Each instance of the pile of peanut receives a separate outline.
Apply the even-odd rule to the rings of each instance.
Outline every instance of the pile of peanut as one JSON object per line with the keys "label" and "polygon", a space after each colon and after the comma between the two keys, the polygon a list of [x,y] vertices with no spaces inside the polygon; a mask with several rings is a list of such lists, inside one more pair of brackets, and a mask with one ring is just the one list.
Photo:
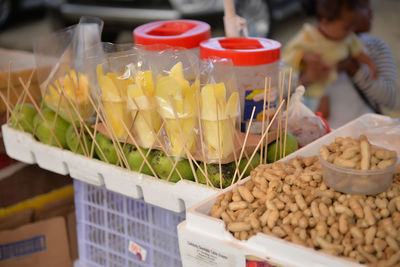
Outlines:
{"label": "pile of peanut", "polygon": [[250,180],[244,184],[235,186],[232,191],[221,195],[212,208],[210,215],[216,218],[221,218],[225,223],[227,228],[237,239],[245,240],[260,232],[337,256],[372,266],[400,266],[400,179],[394,179],[392,184],[387,191],[374,196],[367,196],[343,194],[330,189],[323,183],[321,165],[316,156],[306,158],[298,157],[291,160],[287,163],[281,162],[265,165],[261,165],[252,171]]}
{"label": "pile of peanut", "polygon": [[397,159],[395,151],[388,150],[371,145],[365,135],[361,135],[359,140],[348,137],[345,138],[341,137],[337,137],[334,142],[333,142],[327,146],[322,146],[319,151],[320,154],[323,159],[338,166],[346,168],[364,170],[369,170],[384,169],[394,165]]}

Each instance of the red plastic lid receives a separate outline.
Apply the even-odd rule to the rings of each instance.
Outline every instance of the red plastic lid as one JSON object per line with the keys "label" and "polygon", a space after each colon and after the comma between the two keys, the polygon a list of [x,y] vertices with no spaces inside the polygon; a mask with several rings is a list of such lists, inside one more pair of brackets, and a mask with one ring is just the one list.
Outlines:
{"label": "red plastic lid", "polygon": [[223,37],[219,38],[214,38],[204,41],[200,45],[200,59],[206,59],[212,57],[226,58],[231,59],[235,66],[247,66],[260,65],[272,63],[280,59],[281,44],[274,40],[262,38],[230,38]]}
{"label": "red plastic lid", "polygon": [[158,21],[142,25],[136,28],[133,32],[135,43],[141,45],[150,45],[161,44],[176,47],[183,47],[189,49],[198,47],[201,42],[210,38],[210,25],[202,21],[190,20],[172,20],[168,21]]}

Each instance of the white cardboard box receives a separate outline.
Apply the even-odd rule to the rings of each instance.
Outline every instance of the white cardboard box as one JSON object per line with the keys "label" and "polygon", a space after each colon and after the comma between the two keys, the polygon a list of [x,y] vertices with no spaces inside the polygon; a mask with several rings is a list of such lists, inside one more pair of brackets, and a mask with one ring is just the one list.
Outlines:
{"label": "white cardboard box", "polygon": [[[256,256],[272,266],[308,266],[312,267],[363,266],[346,260],[316,251],[312,249],[288,242],[284,240],[260,233],[246,241],[236,240],[225,228],[225,224],[222,220],[207,216],[219,195],[232,190],[232,186],[211,197],[200,202],[187,210],[187,216],[185,221],[178,225],[179,244],[183,266],[246,266],[246,256]],[[366,134],[371,142],[375,144],[399,150],[399,146],[394,147],[384,143],[380,137],[386,135],[385,142],[392,139],[400,141],[400,122],[384,116],[372,114],[367,114],[324,136],[283,159],[285,161],[300,155],[306,157],[316,155],[321,145],[332,143],[337,136],[345,136],[357,137],[362,133]],[[386,127],[387,131],[383,133],[381,127]],[[245,183],[249,177],[239,183]]]}

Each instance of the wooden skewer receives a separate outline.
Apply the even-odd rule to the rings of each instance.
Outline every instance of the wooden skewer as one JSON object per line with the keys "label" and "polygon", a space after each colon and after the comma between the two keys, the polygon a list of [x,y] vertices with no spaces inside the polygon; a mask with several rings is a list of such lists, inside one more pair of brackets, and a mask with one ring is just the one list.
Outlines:
{"label": "wooden skewer", "polygon": [[[267,96],[267,82],[268,78],[266,76],[265,78],[264,94],[263,103],[263,108],[262,113],[263,111],[262,122],[262,129],[261,134],[263,134],[265,129],[265,111]],[[260,164],[262,164],[263,160],[263,139],[262,142],[260,149]],[[269,114],[268,115],[269,117]]]}
{"label": "wooden skewer", "polygon": [[[183,178],[180,173],[178,169],[176,169],[177,164],[178,162],[178,160],[175,156],[174,158],[173,165],[171,170],[166,180],[167,181],[171,180],[170,179],[170,178],[174,172],[175,170],[178,173],[180,180],[183,180]],[[165,127],[169,127],[169,125],[167,121],[168,120],[163,117],[162,118],[163,122],[168,126]],[[173,134],[173,131],[171,127],[171,131]],[[168,152],[164,152],[166,153],[167,156],[168,154]]]}
{"label": "wooden skewer", "polygon": [[[252,154],[250,158],[250,159],[246,165],[244,169],[247,169],[251,163],[251,161],[255,155],[257,151],[261,144],[261,140],[257,145]],[[261,139],[265,138],[267,134],[268,133],[271,126],[277,115],[277,113],[275,113],[272,119],[270,124],[268,126],[265,133],[262,135]],[[282,106],[285,101],[284,99],[279,106],[277,111],[280,111]],[[243,172],[239,178],[239,182],[240,181],[244,173]]]}
{"label": "wooden skewer", "polygon": [[37,110],[40,116],[43,120],[50,131],[51,137],[56,139],[55,140],[59,148],[63,149],[63,148],[60,142],[56,136],[53,130],[50,126],[48,121],[46,119],[38,105],[26,86],[23,82],[20,76],[19,79],[19,80],[27,94],[33,104]]}
{"label": "wooden skewer", "polygon": [[[185,150],[187,158],[188,157],[190,157],[193,162],[203,175],[205,175],[204,171],[202,169],[199,165],[196,160],[191,153]],[[166,125],[166,127],[170,127],[168,121],[163,118],[162,116],[162,118],[164,121]],[[177,137],[176,133],[173,131],[170,132],[172,133],[174,137]],[[184,146],[184,149],[186,149],[186,146]],[[191,131],[192,132],[194,129],[191,130]]]}
{"label": "wooden skewer", "polygon": [[[233,152],[235,165],[235,172],[237,173],[241,172],[239,170],[239,165],[237,157],[236,150],[237,149],[233,148]],[[230,125],[232,136],[231,134],[232,140],[232,144],[234,144],[234,132],[236,132],[236,129],[232,126],[234,126],[234,122],[233,124],[232,119],[233,121],[232,117],[229,116],[228,119],[230,121]],[[231,185],[233,184],[235,177],[232,177]]]}
{"label": "wooden skewer", "polygon": [[[163,143],[160,139],[158,135],[155,135],[155,139],[158,144],[161,148],[161,149],[165,154],[170,163],[173,165],[175,164],[175,160],[172,160],[172,159],[168,153],[166,148]],[[151,126],[152,124],[148,121],[146,117],[144,117],[144,120],[147,126],[147,127],[151,128],[153,126]],[[132,98],[132,100],[138,109],[139,112],[140,110],[139,106],[138,104],[135,99],[136,98]],[[166,122],[163,117],[159,114],[161,119],[163,120],[162,126],[166,124]],[[177,169],[177,173],[181,180],[183,179],[182,176],[178,170]],[[160,130],[164,128],[162,127],[160,127]],[[157,177],[158,179],[158,176],[154,176]]]}
{"label": "wooden skewer", "polygon": [[[12,61],[9,61],[9,67],[8,71],[7,84],[6,99],[12,109],[19,104],[19,102],[21,98],[22,95],[17,95],[16,91],[12,83],[11,84],[11,79]],[[11,91],[13,92],[15,98],[16,97],[18,99],[17,102],[14,107],[11,105],[11,101],[10,97],[11,95]],[[31,82],[32,78],[35,71],[33,69],[28,80],[27,86],[29,89]],[[7,109],[6,118],[7,123],[9,123],[10,117],[10,113]],[[11,89],[12,89],[14,90],[10,90]]]}
{"label": "wooden skewer", "polygon": [[[264,159],[264,164],[268,163],[267,162],[268,146],[269,145],[268,143],[269,133],[267,133],[266,138],[266,143],[264,151],[265,154]],[[268,101],[267,110],[267,115],[268,113],[267,120],[267,125],[269,125],[270,121],[270,101]],[[270,99],[271,87],[271,77],[269,78],[268,89],[268,99]]]}
{"label": "wooden skewer", "polygon": [[[238,162],[238,165],[240,165],[240,164],[247,141],[253,119],[255,111],[255,107],[254,105],[252,112],[248,128],[247,128],[245,137],[244,141],[240,154]],[[237,173],[235,172],[239,169],[236,169],[233,177],[235,178],[235,177]],[[240,177],[246,172],[244,171],[240,176],[239,174],[239,179],[240,181]],[[245,171],[247,168],[244,168]],[[258,148],[254,150],[256,151]],[[249,162],[247,163],[250,163],[250,159]]]}
{"label": "wooden skewer", "polygon": [[[110,163],[107,158],[106,158],[102,148],[101,147],[98,143],[88,126],[84,123],[83,125],[90,136],[92,138],[93,142],[99,150],[99,151],[101,155],[104,159],[107,162],[105,163]],[[74,105],[71,105],[74,110],[75,111],[77,115],[79,120],[83,120],[83,119],[80,114],[78,110],[75,109]],[[67,97],[67,101],[71,101],[68,99]],[[99,115],[98,112],[97,114]],[[90,100],[90,97],[89,98]]]}
{"label": "wooden skewer", "polygon": [[219,121],[218,103],[218,100],[215,95],[214,95],[216,102],[216,107],[217,125],[217,134],[218,138],[217,139],[218,145],[217,149],[218,157],[219,175],[220,189],[222,189],[222,174],[221,157],[221,143]]}
{"label": "wooden skewer", "polygon": [[[274,163],[277,159],[278,151],[277,147],[278,148],[280,137],[279,120],[279,116],[278,119],[277,130],[276,135],[275,148],[274,159]],[[282,78],[282,72],[279,72],[279,82],[278,86],[279,90],[279,94],[281,92]],[[281,96],[279,96],[280,102],[281,100]]]}
{"label": "wooden skewer", "polygon": [[[8,78],[7,95],[7,99],[6,97],[7,103],[10,103],[10,93],[11,77],[11,73],[12,63],[13,62],[9,61],[9,67]],[[6,115],[7,121],[8,122],[9,122],[10,116],[10,114],[8,110],[7,111]]]}
{"label": "wooden skewer", "polygon": [[208,172],[206,162],[206,156],[204,148],[205,148],[205,143],[203,139],[203,129],[201,119],[200,117],[201,115],[200,98],[198,90],[196,90],[196,99],[197,109],[199,113],[198,120],[199,130],[200,138],[200,142],[203,158],[204,170],[205,172],[206,184],[212,186],[210,187],[214,187],[214,186],[210,181],[208,177]]}
{"label": "wooden skewer", "polygon": [[[76,105],[80,105],[79,104],[76,93],[80,89],[79,85],[80,85],[79,71],[75,71],[76,79],[77,83],[76,84],[76,88],[75,85],[74,80],[70,72],[67,72],[67,75],[69,75],[72,83],[75,88],[74,88],[73,92]],[[89,150],[88,145],[86,141],[86,139],[83,135],[83,144],[85,148],[86,149],[82,149],[88,152]],[[82,125],[83,122],[79,120],[81,133],[83,128]],[[75,121],[73,120],[75,119],[71,118],[71,122]],[[69,108],[68,103],[67,105],[66,104],[68,110]],[[78,135],[80,140],[81,136],[81,135]],[[66,98],[68,95],[64,94]],[[86,156],[86,152],[85,153]],[[79,108],[78,109],[79,111]]]}
{"label": "wooden skewer", "polygon": [[[0,96],[3,101],[5,104],[8,111],[9,111],[11,115],[12,116],[10,117],[15,116],[17,115],[14,115],[15,111],[15,110],[11,108],[6,98],[6,96],[4,96],[2,92],[0,92]],[[21,123],[20,120],[16,120],[16,122],[20,128],[21,131],[23,131],[23,128]],[[28,125],[29,125],[25,119],[23,117],[24,122]]]}
{"label": "wooden skewer", "polygon": [[10,120],[12,117],[16,117],[15,118],[20,130],[23,131],[25,131],[24,130],[20,121],[20,119],[31,129],[33,134],[34,134],[34,130],[30,124],[24,117],[21,118],[17,117],[21,114],[22,110],[21,109],[17,110],[14,108],[17,107],[19,105],[21,100],[24,99],[23,95],[26,95],[24,91],[20,96],[17,101],[16,105],[13,107],[11,102],[3,95],[4,97],[2,99],[6,106],[9,116],[6,123],[9,124],[10,124]]}
{"label": "wooden skewer", "polygon": [[[52,127],[52,131],[54,131],[56,123],[58,116],[60,105],[62,98],[61,96],[60,96],[55,114],[54,119],[51,126]],[[50,143],[52,143],[53,136],[52,138],[51,136]]]}
{"label": "wooden skewer", "polygon": [[[280,143],[279,148],[280,154],[279,154],[281,159],[283,157],[284,152],[282,153],[282,119],[282,111],[279,115],[278,125],[279,125]],[[283,72],[282,81],[282,85],[280,89],[280,101],[282,101],[283,97],[283,93],[285,85],[286,71]]]}
{"label": "wooden skewer", "polygon": [[[234,133],[236,141],[237,142],[242,145],[243,148],[243,145],[242,140],[240,135],[239,137],[238,131],[237,133],[236,129]],[[243,153],[246,159],[248,160],[249,158],[248,154],[246,150],[244,150]],[[235,128],[233,123],[231,123],[231,127]]]}
{"label": "wooden skewer", "polygon": [[[123,167],[124,163],[129,170],[129,165],[120,145],[119,141],[110,121],[108,119],[106,115],[103,116],[102,118],[101,116],[103,123],[104,121],[107,127],[105,127],[108,132],[109,133],[111,138],[110,138],[117,154],[119,164]],[[100,96],[96,93],[94,94],[97,98],[98,103],[98,107],[95,107],[96,111],[100,114],[105,114],[105,109],[102,103]],[[112,104],[113,109],[116,115],[117,114],[118,114],[117,111],[113,103]],[[89,95],[89,101],[93,102],[93,106],[95,106],[93,101]],[[124,123],[122,119],[122,118],[121,119],[119,115],[119,119]]]}
{"label": "wooden skewer", "polygon": [[[131,133],[133,130],[133,129],[137,116],[138,118],[138,113],[140,112],[136,112],[135,116],[132,118],[132,122],[130,127],[129,128]],[[129,135],[128,134],[125,138],[125,140],[123,142],[122,150],[124,150],[129,139]]]}
{"label": "wooden skewer", "polygon": [[[13,106],[10,100],[10,84],[8,84],[7,93],[7,98],[6,100],[9,106],[9,108],[7,108],[7,121],[6,119],[7,124],[10,123],[10,119],[13,114],[16,120],[21,113],[22,111],[22,109],[21,109],[14,111],[16,107],[17,107],[21,104],[25,103],[26,99],[26,94],[24,90],[17,98],[17,103]],[[27,87],[29,88],[30,86],[34,71],[32,71],[28,80]],[[32,131],[34,134],[34,130],[28,122],[27,122],[24,117],[23,119],[25,123]],[[11,76],[11,60],[10,63],[10,68],[9,77],[8,76],[9,80]],[[23,127],[20,130],[24,131]],[[11,110],[8,109],[11,108]]]}
{"label": "wooden skewer", "polygon": [[[151,152],[151,151],[154,147],[155,142],[153,142],[151,146],[148,150],[146,154],[146,158],[148,157]],[[160,127],[158,131],[157,132],[157,136],[159,135],[163,128],[164,122],[163,122]],[[143,167],[144,167],[145,162],[143,160],[139,169],[139,172],[141,172]]]}
{"label": "wooden skewer", "polygon": [[[81,135],[76,126],[75,121],[73,117],[72,113],[68,105],[67,104],[67,109],[69,116],[71,120],[71,123],[78,138],[78,141],[74,148],[73,152],[76,152],[79,146],[82,148],[82,152],[83,151],[85,156],[89,156],[89,151],[87,151],[83,145],[81,138]],[[83,138],[85,138],[84,135]]]}
{"label": "wooden skewer", "polygon": [[[94,128],[94,138],[96,137],[97,133],[97,128],[99,120],[99,114],[96,113],[96,118]],[[93,158],[94,154],[95,143],[93,141],[92,144],[90,153],[90,157]]]}
{"label": "wooden skewer", "polygon": [[[101,121],[106,125],[105,129],[106,129],[109,135],[112,142],[117,155],[118,161],[118,165],[122,166],[127,165],[125,166],[129,169],[127,162],[127,160],[121,148],[115,132],[113,128],[106,115],[101,115],[106,113],[105,112],[105,108],[102,104],[100,96],[95,91],[95,95],[96,97],[98,102],[98,106],[96,106],[93,99],[89,96],[89,101],[93,103],[92,104],[95,109],[95,110],[100,116]],[[115,112],[115,108],[114,105],[112,105],[114,110]]]}
{"label": "wooden skewer", "polygon": [[[127,131],[127,133],[132,141],[133,141],[135,146],[138,147],[139,147],[139,145],[136,140],[131,133],[125,123],[119,115],[118,116],[122,123],[123,128]],[[138,150],[143,159],[149,167],[154,176],[154,177],[158,177],[156,173],[149,162],[148,163],[147,156],[146,158],[142,151],[143,150],[139,149]]]}
{"label": "wooden skewer", "polygon": [[[25,104],[27,95],[25,91],[23,91],[18,99],[17,104],[16,102],[16,106],[20,104]],[[28,80],[27,87],[30,88],[32,79],[35,72],[35,70],[32,70],[32,71],[30,75]],[[36,129],[34,129],[36,128],[32,129],[32,134],[35,135],[36,133]],[[21,101],[20,103],[20,99],[21,97]]]}
{"label": "wooden skewer", "polygon": [[288,119],[290,104],[291,86],[292,73],[292,69],[290,68],[289,74],[288,89],[288,98],[286,106],[286,115],[284,131],[285,130],[284,140],[284,144],[283,149],[285,155],[286,153],[286,147],[287,135],[288,123]]}
{"label": "wooden skewer", "polygon": [[[75,106],[71,99],[66,105],[66,109],[68,112],[69,116],[71,120],[71,123],[78,138],[78,142],[75,147],[73,152],[76,152],[79,146],[81,147],[83,152],[85,156],[89,155],[88,147],[86,143],[86,138],[81,136],[82,130],[82,123],[80,120],[80,130],[79,132],[77,126],[76,128],[75,120],[71,111],[71,106],[73,105]],[[60,88],[61,92],[57,92],[59,93],[59,101],[57,109],[56,116],[57,118],[57,115],[61,106],[62,100],[62,98],[68,99],[69,98],[65,91],[64,86],[60,84]],[[70,76],[71,81],[73,82],[73,78]],[[78,103],[76,98],[74,103]],[[84,139],[82,143],[82,138]],[[70,75],[70,73],[67,74]]]}
{"label": "wooden skewer", "polygon": [[[105,123],[106,127],[105,127],[107,131],[110,136],[110,139],[112,142],[118,158],[118,163],[121,167],[125,166],[128,170],[131,170],[126,157],[119,141],[111,123],[108,119],[107,115],[105,115],[105,108],[98,96],[98,101],[99,103],[97,112],[99,112],[99,114],[104,114],[101,118],[101,120]],[[113,102],[111,105],[113,109],[115,114],[118,114]],[[119,120],[123,123],[122,124],[126,126],[125,123],[119,115],[118,116]]]}
{"label": "wooden skewer", "polygon": [[[187,144],[190,139],[191,136],[193,131],[193,127],[189,135],[186,138],[184,135],[182,127],[179,118],[178,120],[178,115],[176,109],[171,95],[169,93],[169,97],[170,103],[171,103],[175,118],[178,124],[178,128],[180,132],[181,137],[183,141],[183,145],[186,152],[190,154],[190,151],[188,147],[187,149]],[[198,182],[197,175],[195,170],[191,159],[188,154],[188,156],[187,157],[194,176],[195,178],[196,183]],[[196,115],[195,113],[194,115]]]}

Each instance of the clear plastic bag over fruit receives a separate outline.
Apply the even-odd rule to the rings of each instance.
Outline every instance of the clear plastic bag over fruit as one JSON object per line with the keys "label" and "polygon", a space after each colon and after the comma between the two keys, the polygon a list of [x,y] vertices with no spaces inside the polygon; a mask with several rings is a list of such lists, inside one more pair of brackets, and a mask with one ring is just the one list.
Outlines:
{"label": "clear plastic bag over fruit", "polygon": [[198,57],[188,50],[164,47],[166,49],[156,51],[147,47],[142,49],[145,58],[149,60],[150,69],[154,78],[154,94],[157,106],[158,113],[160,116],[163,127],[164,140],[167,152],[171,155],[178,158],[183,157],[190,158],[196,150],[198,133],[198,117],[197,100],[196,95],[199,90],[200,82],[199,84]]}
{"label": "clear plastic bag over fruit", "polygon": [[[302,103],[302,99],[305,89],[303,86],[299,86],[295,91],[291,97],[289,106],[288,111],[288,119],[287,124],[288,130],[296,139],[300,147],[302,147],[308,144],[322,136],[326,134],[328,130],[327,127],[321,118],[316,115],[306,106]],[[286,111],[281,118],[286,118]]]}
{"label": "clear plastic bag over fruit", "polygon": [[201,132],[202,150],[204,161],[214,163],[226,162],[234,161],[234,150],[237,148],[235,138],[238,139],[240,112],[239,94],[231,60],[215,58],[211,58],[206,60],[202,60],[200,64],[201,76],[201,83],[199,95],[199,113],[201,125]]}
{"label": "clear plastic bag over fruit", "polygon": [[106,135],[113,138],[122,141],[126,141],[133,126],[134,119],[128,107],[128,95],[135,83],[135,76],[137,72],[137,65],[140,57],[133,44],[128,44],[118,45],[110,43],[101,43],[98,48],[91,51],[95,53],[89,56],[87,61],[86,68],[93,89],[93,100],[96,101],[96,110],[100,117],[100,125],[99,129]]}
{"label": "clear plastic bag over fruit", "polygon": [[92,47],[100,42],[103,22],[96,18],[83,17],[78,24],[40,38],[35,41],[33,46],[37,68],[37,73],[43,101],[45,105],[56,112],[62,117],[68,121],[89,120],[93,114],[93,109],[88,98],[91,92],[88,78],[85,72],[85,60],[87,57],[87,53]]}

